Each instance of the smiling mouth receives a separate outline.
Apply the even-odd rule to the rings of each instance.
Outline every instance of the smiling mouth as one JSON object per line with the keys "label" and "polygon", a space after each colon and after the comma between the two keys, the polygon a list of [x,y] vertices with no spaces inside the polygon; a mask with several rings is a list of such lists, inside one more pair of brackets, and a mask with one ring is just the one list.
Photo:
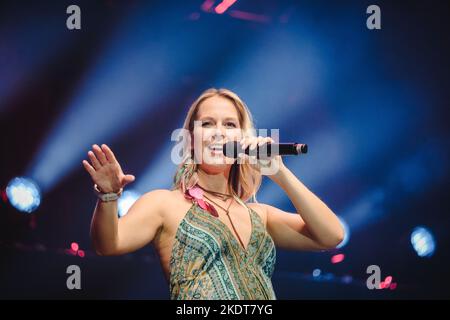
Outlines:
{"label": "smiling mouth", "polygon": [[223,144],[218,144],[214,143],[216,144],[212,144],[206,147],[205,149],[209,151],[209,155],[215,157],[222,157],[224,156],[223,151]]}
{"label": "smiling mouth", "polygon": [[221,152],[222,154],[223,150],[223,144],[219,144],[215,143],[216,144],[212,144],[208,146],[207,145],[207,149],[211,150],[213,152]]}

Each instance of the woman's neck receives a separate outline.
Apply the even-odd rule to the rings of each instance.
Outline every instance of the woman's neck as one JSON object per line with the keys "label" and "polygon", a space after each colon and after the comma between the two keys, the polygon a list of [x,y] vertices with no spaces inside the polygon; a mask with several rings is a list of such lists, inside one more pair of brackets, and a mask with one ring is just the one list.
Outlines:
{"label": "woman's neck", "polygon": [[198,179],[198,184],[205,189],[227,194],[230,194],[230,191],[228,189],[228,180],[230,169],[215,173],[209,173],[199,168],[197,172],[199,180]]}

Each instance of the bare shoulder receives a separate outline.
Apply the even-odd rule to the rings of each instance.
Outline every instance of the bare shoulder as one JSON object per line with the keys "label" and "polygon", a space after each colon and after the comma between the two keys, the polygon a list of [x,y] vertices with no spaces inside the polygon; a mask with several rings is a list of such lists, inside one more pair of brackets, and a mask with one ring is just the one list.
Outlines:
{"label": "bare shoulder", "polygon": [[171,190],[165,189],[154,189],[154,190],[147,192],[140,197],[147,202],[150,201],[155,201],[160,202],[161,200],[165,200],[169,198],[171,194]]}
{"label": "bare shoulder", "polygon": [[158,208],[159,213],[163,213],[164,206],[163,204],[170,200],[171,194],[171,190],[165,189],[155,189],[153,190],[145,193],[137,200],[140,202],[145,206],[149,207],[149,206]]}
{"label": "bare shoulder", "polygon": [[183,197],[181,192],[177,189],[178,190],[162,189],[155,189],[148,192],[141,196],[142,200],[149,204],[152,204],[158,206],[161,212],[164,216],[165,211],[170,211],[176,207],[180,206],[185,202],[185,198]]}

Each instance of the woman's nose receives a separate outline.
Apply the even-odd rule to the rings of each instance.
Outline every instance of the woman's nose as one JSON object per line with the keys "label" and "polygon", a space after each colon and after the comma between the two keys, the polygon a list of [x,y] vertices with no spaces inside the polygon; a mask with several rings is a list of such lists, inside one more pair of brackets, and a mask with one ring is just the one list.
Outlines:
{"label": "woman's nose", "polygon": [[218,124],[215,129],[214,134],[215,135],[225,136],[225,127],[223,125],[219,124]]}

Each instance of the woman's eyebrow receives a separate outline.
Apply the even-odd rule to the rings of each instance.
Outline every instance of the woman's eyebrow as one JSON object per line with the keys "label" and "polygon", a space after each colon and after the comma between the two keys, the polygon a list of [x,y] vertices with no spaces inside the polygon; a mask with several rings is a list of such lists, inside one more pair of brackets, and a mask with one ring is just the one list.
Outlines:
{"label": "woman's eyebrow", "polygon": [[[213,118],[208,116],[206,117],[200,118],[200,120],[216,120]],[[230,117],[228,117],[224,119],[224,121],[229,120],[238,121],[236,118]]]}

